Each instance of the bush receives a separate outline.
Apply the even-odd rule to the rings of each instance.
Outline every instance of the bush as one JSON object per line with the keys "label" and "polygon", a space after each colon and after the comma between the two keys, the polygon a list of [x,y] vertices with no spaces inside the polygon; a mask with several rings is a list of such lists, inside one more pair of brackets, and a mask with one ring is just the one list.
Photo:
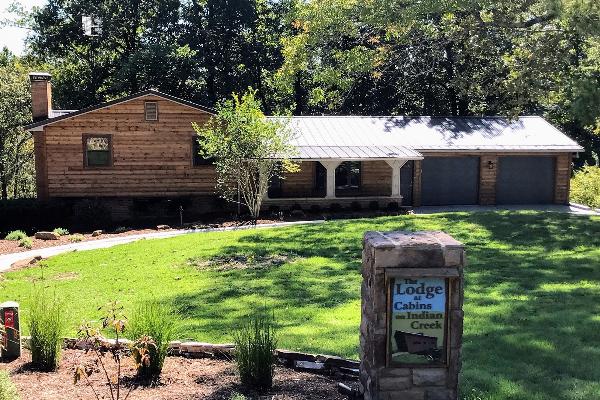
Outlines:
{"label": "bush", "polygon": [[273,380],[275,357],[274,352],[276,348],[277,342],[273,318],[268,317],[266,313],[261,313],[252,317],[238,329],[234,332],[234,339],[236,351],[236,363],[242,384],[261,390],[267,390],[271,388]]}
{"label": "bush", "polygon": [[126,227],[121,226],[114,229],[113,233],[117,234],[124,233],[130,230],[130,229]]}
{"label": "bush", "polygon": [[[153,379],[158,377],[161,373],[166,355],[168,351],[169,342],[175,338],[177,322],[177,316],[170,308],[155,301],[148,301],[137,306],[129,322],[129,326],[130,336],[137,339],[133,346],[132,355],[137,366],[138,376],[148,379]],[[146,355],[149,355],[149,362],[143,362]]]}
{"label": "bush", "polygon": [[84,236],[80,234],[73,234],[67,239],[71,242],[80,242],[84,240]]}
{"label": "bush", "polygon": [[59,365],[64,332],[65,328],[65,321],[62,306],[55,297],[50,298],[43,290],[39,290],[34,296],[31,303],[31,307],[29,319],[29,329],[31,337],[30,344],[32,359],[32,365],[42,371],[54,371]]}
{"label": "bush", "polygon": [[11,380],[7,372],[3,370],[0,370],[0,400],[18,400],[19,396],[17,390],[15,386]]}
{"label": "bush", "polygon": [[28,237],[26,233],[20,230],[15,230],[10,232],[6,235],[5,240],[17,241]]}
{"label": "bush", "polygon": [[343,209],[342,208],[341,204],[337,203],[332,203],[329,207],[330,211],[333,212],[339,212]]}
{"label": "bush", "polygon": [[26,238],[22,238],[19,242],[19,246],[27,249],[31,249],[33,247],[33,243],[31,239],[28,237],[24,237]]}
{"label": "bush", "polygon": [[310,206],[310,211],[314,213],[320,213],[321,211],[321,206],[318,204],[314,204]]}
{"label": "bush", "polygon": [[600,166],[584,166],[581,170],[577,171],[571,181],[571,200],[574,202],[586,205],[595,208],[600,208]]}
{"label": "bush", "polygon": [[53,230],[53,234],[54,233],[59,236],[64,236],[69,234],[69,232],[66,228],[62,228],[58,227]]}
{"label": "bush", "polygon": [[112,218],[111,212],[106,203],[99,200],[86,199],[77,202],[73,207],[72,216],[73,220],[77,222],[82,227],[96,226],[99,222],[106,226],[110,225]]}
{"label": "bush", "polygon": [[388,203],[387,208],[388,211],[397,211],[399,210],[399,206],[398,202],[393,201]]}

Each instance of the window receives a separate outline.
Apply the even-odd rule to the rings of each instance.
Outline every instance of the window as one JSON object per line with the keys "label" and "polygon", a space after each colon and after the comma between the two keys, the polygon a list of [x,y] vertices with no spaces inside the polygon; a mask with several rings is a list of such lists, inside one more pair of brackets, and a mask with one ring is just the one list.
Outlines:
{"label": "window", "polygon": [[90,135],[88,136],[84,136],[84,144],[85,148],[84,159],[84,165],[87,167],[106,167],[111,166],[112,161],[111,152],[111,137],[108,135]]}
{"label": "window", "polygon": [[335,175],[335,180],[336,190],[347,191],[358,191],[360,187],[361,175],[361,162],[352,162],[348,161],[342,163],[336,168]]}
{"label": "window", "polygon": [[209,165],[213,164],[213,159],[204,157],[204,156],[200,154],[200,148],[201,150],[200,144],[198,140],[198,136],[193,136],[192,139],[192,158],[193,166],[196,166]]}
{"label": "window", "polygon": [[315,162],[315,174],[314,189],[317,193],[326,191],[326,185],[327,171],[323,165],[319,162]]}
{"label": "window", "polygon": [[158,107],[157,102],[151,101],[147,101],[143,104],[145,104],[145,120],[148,121],[157,121],[158,119]]}

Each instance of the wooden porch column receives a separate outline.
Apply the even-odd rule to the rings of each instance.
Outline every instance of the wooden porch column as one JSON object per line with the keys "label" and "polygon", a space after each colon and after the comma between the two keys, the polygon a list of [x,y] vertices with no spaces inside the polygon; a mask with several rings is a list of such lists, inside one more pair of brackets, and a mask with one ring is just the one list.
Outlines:
{"label": "wooden porch column", "polygon": [[342,163],[339,161],[319,161],[325,167],[327,172],[326,181],[326,194],[325,198],[330,199],[335,198],[335,169]]}
{"label": "wooden porch column", "polygon": [[400,180],[401,174],[401,168],[406,162],[406,160],[394,159],[390,160],[386,160],[387,164],[392,168],[392,188],[391,197],[400,197],[401,193],[401,184]]}

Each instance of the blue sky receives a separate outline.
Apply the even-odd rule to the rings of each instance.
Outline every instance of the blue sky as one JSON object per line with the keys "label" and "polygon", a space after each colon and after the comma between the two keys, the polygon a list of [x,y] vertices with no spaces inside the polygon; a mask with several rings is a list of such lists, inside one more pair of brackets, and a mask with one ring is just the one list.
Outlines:
{"label": "blue sky", "polygon": [[[2,27],[0,30],[0,48],[7,47],[16,54],[21,54],[24,50],[24,40],[27,35],[27,30],[25,29],[13,27]],[[17,0],[17,2],[21,3],[26,10],[30,10],[35,6],[41,6],[46,3],[46,0]],[[0,0],[0,19],[10,18],[11,14],[7,12],[6,8],[14,1],[10,0]]]}

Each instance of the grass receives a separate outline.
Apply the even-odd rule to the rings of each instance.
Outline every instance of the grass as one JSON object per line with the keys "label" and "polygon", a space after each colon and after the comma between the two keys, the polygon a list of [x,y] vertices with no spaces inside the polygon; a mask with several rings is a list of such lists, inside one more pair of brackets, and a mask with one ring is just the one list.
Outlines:
{"label": "grass", "polygon": [[[280,347],[357,358],[360,311],[360,281],[361,237],[366,230],[444,230],[467,245],[464,353],[461,381],[463,395],[492,399],[593,399],[600,393],[600,235],[600,217],[571,216],[563,214],[528,212],[497,212],[493,213],[453,213],[422,216],[387,217],[272,229],[194,234],[163,240],[148,240],[101,250],[71,253],[48,259],[42,274],[70,308],[69,318],[72,335],[81,319],[98,317],[97,307],[113,299],[120,299],[129,311],[140,300],[154,298],[175,309],[182,316],[181,337],[213,342],[230,341],[233,328],[240,325],[253,308],[267,306],[275,311]],[[27,300],[34,280],[39,279],[40,268],[32,268],[4,274],[0,286],[4,298],[20,301],[27,320],[29,307]]]}

